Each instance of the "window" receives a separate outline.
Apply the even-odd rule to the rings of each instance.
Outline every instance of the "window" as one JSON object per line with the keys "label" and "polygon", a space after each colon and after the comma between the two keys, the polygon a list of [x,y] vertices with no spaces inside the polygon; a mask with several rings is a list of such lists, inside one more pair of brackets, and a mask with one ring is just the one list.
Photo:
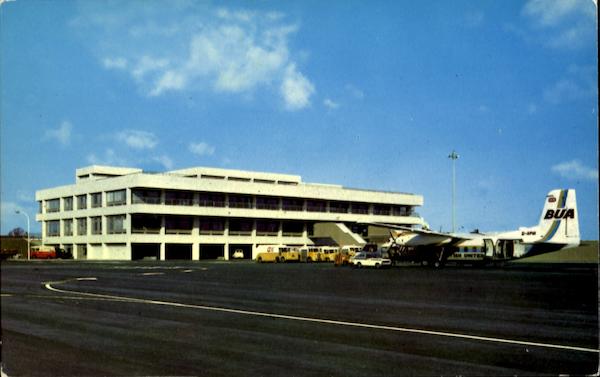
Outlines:
{"label": "window", "polygon": [[73,197],[66,197],[64,198],[63,199],[63,207],[64,211],[72,211],[73,209]]}
{"label": "window", "polygon": [[60,210],[60,199],[51,199],[53,200],[48,200],[46,203],[46,212],[48,213],[55,212],[59,212]]}
{"label": "window", "polygon": [[233,236],[247,236],[251,235],[252,230],[253,226],[253,222],[248,220],[233,219],[229,221],[229,234]]}
{"label": "window", "polygon": [[307,200],[307,211],[312,212],[326,212],[327,206],[327,205],[326,201],[318,200]]}
{"label": "window", "polygon": [[65,219],[67,220],[63,220],[63,225],[64,235],[67,236],[72,236],[73,234],[73,220],[71,219]]}
{"label": "window", "polygon": [[60,234],[60,221],[58,220],[55,220],[51,221],[47,221],[46,226],[46,235],[49,237],[55,236],[59,236]]}
{"label": "window", "polygon": [[156,190],[133,189],[131,193],[132,199],[132,204],[161,204],[161,191]]}
{"label": "window", "polygon": [[161,217],[156,215],[133,214],[131,217],[131,227],[132,233],[151,233],[156,234],[160,233],[161,227]]}
{"label": "window", "polygon": [[187,216],[166,216],[165,219],[165,229],[166,233],[171,234],[191,234],[193,227],[193,217]]}
{"label": "window", "polygon": [[230,181],[248,182],[252,181],[251,180],[250,178],[234,177],[228,177],[227,179]]}
{"label": "window", "polygon": [[235,195],[231,194],[233,195],[229,195],[229,207],[234,208],[252,208],[253,201],[251,196],[243,195]]}
{"label": "window", "polygon": [[126,204],[126,190],[119,190],[115,191],[111,191],[106,193],[106,198],[107,206],[123,205]]}
{"label": "window", "polygon": [[189,206],[193,205],[193,193],[184,191],[167,191],[165,194],[165,204],[170,205],[184,205]]}
{"label": "window", "polygon": [[126,233],[125,226],[124,227],[125,219],[125,215],[117,215],[113,216],[107,216],[107,233],[110,234],[117,234]]}
{"label": "window", "polygon": [[225,178],[224,176],[220,176],[212,175],[201,174],[201,178],[204,179],[211,179],[224,180]]}
{"label": "window", "polygon": [[199,226],[200,226],[200,234],[211,235],[221,235],[224,233],[225,225],[225,220],[218,218],[201,218]]}
{"label": "window", "polygon": [[83,259],[87,257],[87,245],[85,244],[78,244],[77,247],[77,254],[78,252],[77,258],[79,259]]}
{"label": "window", "polygon": [[41,215],[42,211],[43,205],[42,201],[38,201],[38,213],[40,213]]}
{"label": "window", "polygon": [[374,205],[373,210],[373,214],[376,215],[384,215],[389,216],[390,214],[390,206],[388,205]]}
{"label": "window", "polygon": [[97,235],[102,234],[102,217],[100,216],[96,217],[91,217],[91,234]]}
{"label": "window", "polygon": [[279,199],[275,197],[257,197],[256,200],[256,207],[257,209],[261,209],[278,210],[279,208]]}
{"label": "window", "polygon": [[303,209],[304,201],[303,199],[289,198],[283,198],[282,201],[282,209],[285,211],[302,211]]}
{"label": "window", "polygon": [[88,208],[87,207],[87,195],[83,194],[85,195],[78,195],[77,198],[77,207],[79,210]]}
{"label": "window", "polygon": [[92,193],[91,196],[91,207],[94,208],[101,207],[102,205],[102,193]]}
{"label": "window", "polygon": [[256,235],[259,236],[276,236],[278,235],[279,227],[279,221],[263,220],[258,220],[256,224]]}
{"label": "window", "polygon": [[347,202],[341,202],[331,201],[330,204],[329,211],[332,213],[348,213],[349,209],[349,203]]}
{"label": "window", "polygon": [[351,208],[351,213],[356,214],[368,214],[369,212],[369,204],[365,203],[352,203]]}
{"label": "window", "polygon": [[199,205],[206,207],[225,207],[225,198],[224,194],[218,193],[199,193]]}
{"label": "window", "polygon": [[261,179],[255,178],[254,181],[256,183],[274,184],[275,184],[275,181],[273,180]]}
{"label": "window", "polygon": [[87,218],[83,217],[85,218],[78,218],[77,221],[77,235],[87,235]]}
{"label": "window", "polygon": [[304,228],[304,224],[301,222],[283,222],[282,227],[282,232],[284,237],[287,236],[302,236]]}

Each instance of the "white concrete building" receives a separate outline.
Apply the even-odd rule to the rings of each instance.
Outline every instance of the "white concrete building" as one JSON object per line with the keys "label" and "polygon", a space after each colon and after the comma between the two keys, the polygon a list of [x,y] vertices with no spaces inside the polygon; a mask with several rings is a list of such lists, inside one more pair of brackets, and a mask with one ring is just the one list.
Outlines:
{"label": "white concrete building", "polygon": [[414,208],[423,204],[422,195],[353,189],[335,185],[303,183],[300,176],[198,167],[156,174],[144,172],[140,169],[103,166],[90,166],[76,170],[76,184],[40,190],[35,193],[40,208],[35,220],[42,222],[42,235],[44,244],[58,246],[71,251],[76,259],[103,259],[126,260],[147,258],[166,259],[228,259],[234,250],[242,249],[246,258],[255,258],[257,244],[312,245],[315,239],[331,238],[339,243],[365,243],[369,238],[369,227],[360,223],[380,222],[409,225],[422,224],[422,219],[414,212]]}

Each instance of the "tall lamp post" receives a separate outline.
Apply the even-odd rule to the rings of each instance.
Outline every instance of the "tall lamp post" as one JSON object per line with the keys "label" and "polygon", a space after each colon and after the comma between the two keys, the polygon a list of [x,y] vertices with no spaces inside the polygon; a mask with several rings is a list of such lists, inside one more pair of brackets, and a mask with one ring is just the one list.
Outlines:
{"label": "tall lamp post", "polygon": [[451,159],[452,159],[452,231],[454,234],[455,230],[455,199],[456,191],[455,162],[459,157],[459,155],[453,150],[451,154],[447,157]]}
{"label": "tall lamp post", "polygon": [[27,220],[27,255],[29,261],[30,259],[30,219],[27,213],[23,211],[18,210],[14,211],[18,214],[21,214],[25,216]]}

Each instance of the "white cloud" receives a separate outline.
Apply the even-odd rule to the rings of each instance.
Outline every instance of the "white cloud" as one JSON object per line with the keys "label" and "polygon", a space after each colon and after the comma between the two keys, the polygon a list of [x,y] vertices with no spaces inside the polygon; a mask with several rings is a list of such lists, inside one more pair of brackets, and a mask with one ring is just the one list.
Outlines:
{"label": "white cloud", "polygon": [[157,156],[153,158],[153,161],[157,162],[164,166],[165,168],[169,170],[173,169],[174,164],[171,158],[166,155],[160,155],[162,156]]}
{"label": "white cloud", "polygon": [[364,92],[358,88],[350,84],[348,84],[345,86],[345,90],[352,96],[356,99],[362,100],[364,97]]}
{"label": "white cloud", "polygon": [[599,176],[598,175],[598,170],[596,169],[585,166],[578,160],[573,160],[571,161],[563,162],[556,165],[552,166],[551,170],[559,175],[564,178],[572,180],[586,180],[597,181]]}
{"label": "white cloud", "polygon": [[64,146],[69,144],[71,140],[71,135],[72,127],[71,123],[67,121],[63,121],[60,126],[56,129],[50,129],[45,132],[45,137],[50,139],[54,139]]}
{"label": "white cloud", "polygon": [[215,147],[212,146],[204,142],[199,142],[197,143],[190,143],[188,147],[188,150],[194,154],[200,156],[213,155],[215,151]]}
{"label": "white cloud", "polygon": [[116,134],[117,140],[124,143],[128,146],[134,149],[151,149],[155,147],[158,143],[157,138],[154,134],[149,132],[137,130],[125,130]]}
{"label": "white cloud", "polygon": [[572,65],[568,68],[566,76],[559,80],[549,87],[544,90],[543,96],[546,101],[553,104],[559,104],[587,98],[592,98],[597,97],[597,88],[596,84],[597,80],[594,68],[590,66],[582,66]]}
{"label": "white cloud", "polygon": [[529,0],[522,9],[522,14],[530,20],[533,27],[533,32],[538,33],[544,44],[552,48],[565,49],[573,49],[583,47],[594,41],[594,37],[596,33],[596,6],[590,0]]}
{"label": "white cloud", "polygon": [[108,69],[125,69],[127,66],[127,60],[124,58],[120,57],[118,58],[104,58],[102,61],[103,66]]}
{"label": "white cloud", "polygon": [[297,68],[297,64],[292,57],[289,40],[298,30],[297,25],[288,21],[283,13],[235,9],[210,9],[210,5],[182,1],[167,9],[150,4],[141,12],[133,5],[124,5],[124,9],[114,9],[85,4],[81,8],[81,14],[70,24],[82,31],[88,31],[90,38],[96,42],[89,44],[102,58],[103,65],[108,69],[118,68],[127,72],[146,95],[157,97],[170,93],[190,91],[212,91],[216,93],[228,93],[241,94],[246,98],[256,90],[265,90],[280,94],[287,110],[297,110],[308,106],[315,85]]}
{"label": "white cloud", "polygon": [[285,101],[286,108],[290,110],[298,110],[307,107],[310,103],[310,96],[314,93],[315,89],[311,82],[304,77],[301,73],[297,72],[295,66],[292,64],[287,67],[285,77],[281,85],[281,92]]}
{"label": "white cloud", "polygon": [[150,96],[157,96],[161,94],[167,90],[178,90],[183,88],[186,84],[186,77],[179,73],[172,71],[166,71],[163,75],[157,82],[155,87],[149,93]]}
{"label": "white cloud", "polygon": [[102,156],[98,156],[93,153],[89,154],[86,159],[89,164],[96,165],[123,166],[127,166],[132,165],[128,161],[116,155],[115,151],[111,148],[107,148]]}
{"label": "white cloud", "polygon": [[339,103],[335,102],[332,100],[328,98],[327,98],[325,99],[324,99],[323,103],[327,108],[332,109],[336,109],[340,107]]}
{"label": "white cloud", "polygon": [[549,102],[554,104],[558,104],[566,100],[574,100],[582,97],[583,91],[576,83],[569,79],[562,79],[557,82],[551,87],[545,90],[543,94],[545,100]]}
{"label": "white cloud", "polygon": [[139,80],[143,79],[146,74],[157,71],[160,71],[165,68],[169,65],[168,59],[162,58],[155,58],[145,55],[144,54],[137,62],[135,66],[131,69],[131,74],[135,79]]}
{"label": "white cloud", "polygon": [[576,12],[582,1],[580,0],[530,0],[523,8],[522,13],[535,19],[538,24],[545,26],[553,26],[558,24],[564,20],[564,18]]}

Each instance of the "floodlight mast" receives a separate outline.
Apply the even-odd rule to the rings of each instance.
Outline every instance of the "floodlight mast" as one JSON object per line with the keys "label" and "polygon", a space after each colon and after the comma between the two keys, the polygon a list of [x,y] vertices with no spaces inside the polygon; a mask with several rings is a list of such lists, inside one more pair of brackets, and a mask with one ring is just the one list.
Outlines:
{"label": "floodlight mast", "polygon": [[30,219],[27,213],[23,211],[17,210],[14,212],[17,214],[21,214],[25,216],[27,220],[27,257],[29,261],[30,259]]}
{"label": "floodlight mast", "polygon": [[454,234],[456,228],[455,223],[455,207],[456,185],[456,175],[455,162],[459,157],[459,155],[453,150],[451,154],[447,157],[451,159],[452,159],[452,231]]}

